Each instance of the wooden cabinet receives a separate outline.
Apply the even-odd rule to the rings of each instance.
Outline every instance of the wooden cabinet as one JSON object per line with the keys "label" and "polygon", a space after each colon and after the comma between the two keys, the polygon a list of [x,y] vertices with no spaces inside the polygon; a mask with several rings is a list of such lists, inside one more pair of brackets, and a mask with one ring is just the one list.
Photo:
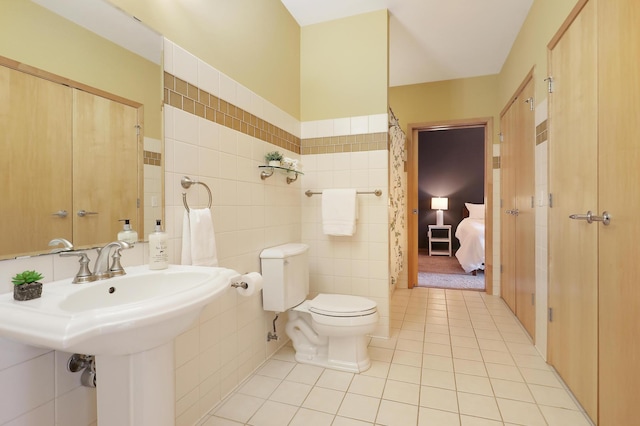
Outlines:
{"label": "wooden cabinet", "polygon": [[[549,187],[553,202],[549,212],[549,305],[552,315],[548,328],[548,358],[594,422],[602,426],[637,424],[636,400],[640,389],[640,344],[637,339],[640,334],[640,287],[637,283],[640,270],[638,242],[640,230],[636,215],[640,208],[640,196],[637,186],[640,181],[640,145],[637,140],[640,130],[640,80],[637,73],[637,62],[640,55],[640,8],[636,0],[591,0],[580,2],[550,45],[550,74],[553,79],[553,92],[549,96]],[[609,226],[599,220],[605,211],[611,214]],[[587,220],[589,210],[595,220]]]}
{"label": "wooden cabinet", "polygon": [[525,80],[501,116],[501,197],[503,208],[501,214],[501,296],[519,319],[531,337],[535,337],[535,214],[533,202],[535,186],[534,175],[535,129],[533,104],[534,85],[532,72]]}

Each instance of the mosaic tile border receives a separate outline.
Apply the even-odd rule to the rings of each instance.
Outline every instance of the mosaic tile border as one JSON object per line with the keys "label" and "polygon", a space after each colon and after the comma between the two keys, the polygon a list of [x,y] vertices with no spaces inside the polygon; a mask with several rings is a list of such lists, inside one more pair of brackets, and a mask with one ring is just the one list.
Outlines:
{"label": "mosaic tile border", "polygon": [[183,80],[165,71],[164,76],[164,103],[248,135],[257,138],[298,154],[301,152],[301,139],[270,123]]}
{"label": "mosaic tile border", "polygon": [[539,124],[536,128],[536,145],[538,145],[548,140],[548,120],[545,120]]}
{"label": "mosaic tile border", "polygon": [[157,152],[149,151],[145,150],[144,152],[143,150],[143,162],[145,165],[160,166],[161,166],[162,156],[162,154]]}
{"label": "mosaic tile border", "polygon": [[373,151],[371,150],[388,150],[389,144],[389,136],[387,132],[328,137],[312,138],[302,140],[302,155],[311,154],[339,153],[344,152]]}

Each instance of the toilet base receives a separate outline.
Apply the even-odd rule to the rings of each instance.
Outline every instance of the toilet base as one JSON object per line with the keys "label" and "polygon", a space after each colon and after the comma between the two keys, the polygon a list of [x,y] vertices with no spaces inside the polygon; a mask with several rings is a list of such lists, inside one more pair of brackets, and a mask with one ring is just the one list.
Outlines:
{"label": "toilet base", "polygon": [[332,336],[320,335],[310,324],[310,318],[308,314],[292,311],[289,315],[289,320],[285,328],[287,334],[291,339],[296,353],[295,358],[297,362],[353,373],[360,373],[369,369],[371,365],[367,344],[368,339],[365,335],[345,336]]}

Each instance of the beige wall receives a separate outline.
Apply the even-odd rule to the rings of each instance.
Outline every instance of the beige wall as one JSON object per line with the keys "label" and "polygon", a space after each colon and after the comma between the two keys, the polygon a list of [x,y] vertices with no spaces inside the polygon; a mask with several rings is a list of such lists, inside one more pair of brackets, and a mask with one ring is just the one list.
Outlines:
{"label": "beige wall", "polygon": [[375,12],[303,27],[301,31],[301,121],[309,121],[387,113],[388,61],[388,14],[385,9]]}
{"label": "beige wall", "polygon": [[114,4],[128,12],[188,51],[296,118],[300,119],[300,27],[280,1],[266,0],[202,0],[180,1],[132,0],[110,0]]}
{"label": "beige wall", "polygon": [[161,117],[160,110],[162,90],[161,81],[161,72],[159,66],[88,31],[29,1],[19,0],[2,0],[0,8],[0,55],[129,99],[145,105],[145,137],[160,138],[161,132]]}
{"label": "beige wall", "polygon": [[450,120],[457,119],[486,117],[493,116],[496,123],[498,122],[499,109],[497,93],[498,89],[498,79],[496,75],[480,77],[452,80],[430,83],[393,87],[389,88],[389,103],[395,114],[400,120],[401,126],[406,133],[408,124]]}
{"label": "beige wall", "polygon": [[547,45],[577,2],[577,0],[535,0],[519,34],[499,75],[499,104],[502,111],[509,99],[515,92],[529,71],[535,66],[534,76],[536,91],[536,105],[547,98],[546,86],[543,80],[547,75]]}

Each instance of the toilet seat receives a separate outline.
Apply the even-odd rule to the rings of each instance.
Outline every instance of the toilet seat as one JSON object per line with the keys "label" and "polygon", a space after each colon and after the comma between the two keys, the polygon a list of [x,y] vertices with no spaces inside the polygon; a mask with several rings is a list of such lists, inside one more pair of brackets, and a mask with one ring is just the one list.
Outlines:
{"label": "toilet seat", "polygon": [[307,309],[313,314],[334,317],[358,317],[371,315],[377,312],[377,304],[372,300],[357,296],[333,294],[318,294],[315,298],[307,302]]}

